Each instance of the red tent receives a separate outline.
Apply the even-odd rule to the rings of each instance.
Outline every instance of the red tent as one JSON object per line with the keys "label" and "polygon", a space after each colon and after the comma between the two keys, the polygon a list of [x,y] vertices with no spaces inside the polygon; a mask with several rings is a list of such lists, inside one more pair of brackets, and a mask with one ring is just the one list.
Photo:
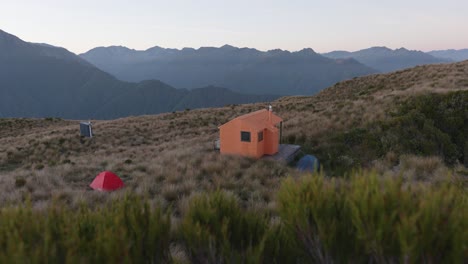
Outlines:
{"label": "red tent", "polygon": [[102,191],[111,191],[119,189],[125,186],[123,182],[118,176],[113,173],[109,171],[104,171],[97,175],[96,177],[90,185],[91,188],[95,190]]}

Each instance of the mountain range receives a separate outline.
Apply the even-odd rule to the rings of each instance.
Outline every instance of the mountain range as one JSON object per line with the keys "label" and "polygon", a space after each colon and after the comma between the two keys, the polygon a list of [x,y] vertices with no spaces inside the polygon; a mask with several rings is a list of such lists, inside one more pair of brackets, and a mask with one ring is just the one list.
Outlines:
{"label": "mountain range", "polygon": [[441,59],[422,52],[403,49],[392,50],[385,47],[376,47],[354,52],[336,51],[321,55],[309,49],[293,52],[278,49],[264,52],[248,48],[239,48],[227,45],[218,48],[206,47],[197,49],[185,48],[180,50],[155,47],[143,51],[139,51],[117,46],[96,48],[78,56],[62,48],[46,44],[25,42],[17,37],[0,30],[0,117],[59,117],[77,119],[108,119],[134,115],[153,114],[188,109],[267,101],[271,101],[283,95],[311,95],[339,81],[374,73],[398,70],[416,65],[447,62],[451,60],[464,60],[468,50],[451,50],[430,52]]}
{"label": "mountain range", "polygon": [[180,50],[155,47],[142,51],[119,46],[97,47],[79,56],[102,70],[110,73],[123,81],[140,81],[150,79],[157,79],[175,87],[191,89],[198,87],[210,85],[225,87],[239,92],[255,94],[304,95],[311,95],[339,81],[377,72],[353,59],[331,59],[318,54],[311,49],[306,49],[296,52],[291,52],[277,49],[265,52],[249,48],[240,48],[226,45],[219,48],[209,47],[203,47],[198,49],[186,48]]}
{"label": "mountain range", "polygon": [[371,48],[365,49],[353,52],[345,51],[334,51],[322,54],[327,57],[334,59],[342,59],[353,58],[362,63],[381,72],[385,73],[412,67],[420,65],[442,63],[450,62],[452,60],[441,58],[437,58],[421,51],[409,50],[402,48],[393,50],[386,47],[373,47]]}
{"label": "mountain range", "polygon": [[97,47],[79,56],[102,70],[110,73],[122,80],[129,81],[140,81],[148,79],[159,79],[175,87],[191,89],[202,86],[211,85],[216,85],[247,93],[271,93],[285,95],[306,95],[313,94],[339,81],[378,72],[383,73],[409,68],[420,65],[444,63],[468,59],[468,50],[453,50],[425,52],[401,48],[393,50],[386,47],[373,47],[353,52],[345,51],[334,51],[327,53],[319,54],[310,49],[293,52],[278,49],[265,52],[249,48],[240,48],[228,45],[217,48],[211,47],[174,49],[162,48],[157,46],[144,50],[136,50],[121,46]]}
{"label": "mountain range", "polygon": [[270,101],[278,97],[274,95],[250,95],[242,94],[223,88],[213,86],[191,90],[177,89],[159,81],[146,81],[138,83],[124,82],[101,70],[79,57],[63,48],[55,47],[50,45],[25,42],[13,35],[0,30],[0,117],[59,117],[75,119],[106,119],[134,115],[153,114],[197,107],[213,107],[231,104],[248,103],[262,101]]}
{"label": "mountain range", "polygon": [[450,49],[446,50],[436,50],[428,52],[428,54],[432,55],[432,56],[449,60],[456,62],[467,60],[468,60],[468,49],[463,49],[457,50],[453,49]]}

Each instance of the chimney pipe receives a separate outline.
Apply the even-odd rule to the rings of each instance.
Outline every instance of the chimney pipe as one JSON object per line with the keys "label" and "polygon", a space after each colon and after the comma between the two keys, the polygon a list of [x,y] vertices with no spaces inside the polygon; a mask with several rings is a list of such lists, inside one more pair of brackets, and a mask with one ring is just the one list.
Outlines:
{"label": "chimney pipe", "polygon": [[272,107],[270,104],[268,108],[269,110],[269,121],[271,124],[272,120],[271,122]]}

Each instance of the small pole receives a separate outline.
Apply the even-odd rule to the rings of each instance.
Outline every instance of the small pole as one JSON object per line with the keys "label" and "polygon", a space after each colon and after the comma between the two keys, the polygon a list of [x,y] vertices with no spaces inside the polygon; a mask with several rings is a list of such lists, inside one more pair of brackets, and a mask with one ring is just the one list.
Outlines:
{"label": "small pole", "polygon": [[271,121],[272,107],[273,106],[269,105],[269,120],[270,124],[272,121]]}
{"label": "small pole", "polygon": [[90,138],[94,137],[93,136],[92,129],[92,125],[90,119],[88,123],[89,123],[89,130]]}
{"label": "small pole", "polygon": [[281,120],[280,125],[280,140],[279,138],[280,144],[282,144],[282,139],[283,127],[283,123]]}

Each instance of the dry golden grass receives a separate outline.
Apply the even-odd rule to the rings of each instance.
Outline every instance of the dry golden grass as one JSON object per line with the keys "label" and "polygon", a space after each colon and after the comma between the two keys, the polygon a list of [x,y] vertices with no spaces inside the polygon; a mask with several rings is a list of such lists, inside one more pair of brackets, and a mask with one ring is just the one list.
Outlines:
{"label": "dry golden grass", "polygon": [[[39,205],[44,201],[48,201],[55,197],[76,206],[82,200],[92,203],[105,200],[109,195],[98,193],[90,190],[87,186],[99,171],[108,170],[116,172],[126,183],[128,191],[148,196],[156,202],[174,206],[176,202],[199,192],[218,189],[232,190],[247,203],[252,202],[268,202],[272,200],[271,189],[277,187],[281,178],[292,170],[284,166],[267,161],[256,162],[247,158],[222,156],[212,150],[212,142],[216,136],[218,123],[214,121],[209,109],[194,112],[174,113],[156,116],[147,116],[108,121],[95,121],[94,128],[96,132],[94,139],[81,139],[78,134],[77,122],[68,122],[53,128],[53,133],[49,132],[50,126],[41,131],[26,132],[22,137],[3,137],[0,142],[8,142],[8,147],[0,151],[3,155],[0,163],[2,167],[0,182],[3,190],[0,196],[0,203],[17,203],[25,200],[28,196]],[[124,194],[116,191],[110,197]],[[237,115],[234,108],[232,116]]]}
{"label": "dry golden grass", "polygon": [[[78,133],[78,121],[34,119],[0,119],[0,204],[14,204],[22,202],[30,197],[39,208],[53,199],[63,200],[75,207],[81,200],[93,205],[123,194],[125,190],[108,194],[91,191],[87,186],[100,171],[109,170],[118,174],[125,182],[127,191],[150,197],[154,203],[173,207],[175,215],[182,209],[183,201],[197,193],[209,190],[224,189],[233,192],[248,206],[273,207],[273,194],[283,177],[296,174],[295,170],[284,165],[263,160],[257,161],[246,158],[220,155],[213,150],[213,142],[218,136],[218,126],[237,116],[266,107],[266,103],[228,106],[221,108],[195,110],[149,116],[131,117],[105,121],[93,121],[95,134],[94,139],[81,139]],[[388,74],[369,76],[339,83],[314,96],[284,97],[272,103],[274,111],[285,120],[283,140],[292,137],[318,140],[329,132],[363,125],[374,120],[385,118],[392,107],[415,94],[436,93],[468,89],[468,61],[460,63],[424,66]],[[447,170],[439,160],[425,160],[418,161],[410,158],[401,162],[399,167],[414,166],[413,178],[429,178],[440,169]],[[397,173],[393,168],[400,158],[389,155],[376,165],[377,169]],[[435,169],[418,171],[428,165]]]}
{"label": "dry golden grass", "polygon": [[285,136],[292,134],[296,135],[305,134],[311,136],[320,135],[334,129],[344,129],[359,126],[372,121],[385,118],[388,112],[397,105],[409,97],[429,93],[443,93],[461,90],[468,90],[468,60],[461,63],[421,66],[392,73],[367,76],[338,83],[314,96],[288,97],[281,98],[273,105],[280,116],[286,120]]}

